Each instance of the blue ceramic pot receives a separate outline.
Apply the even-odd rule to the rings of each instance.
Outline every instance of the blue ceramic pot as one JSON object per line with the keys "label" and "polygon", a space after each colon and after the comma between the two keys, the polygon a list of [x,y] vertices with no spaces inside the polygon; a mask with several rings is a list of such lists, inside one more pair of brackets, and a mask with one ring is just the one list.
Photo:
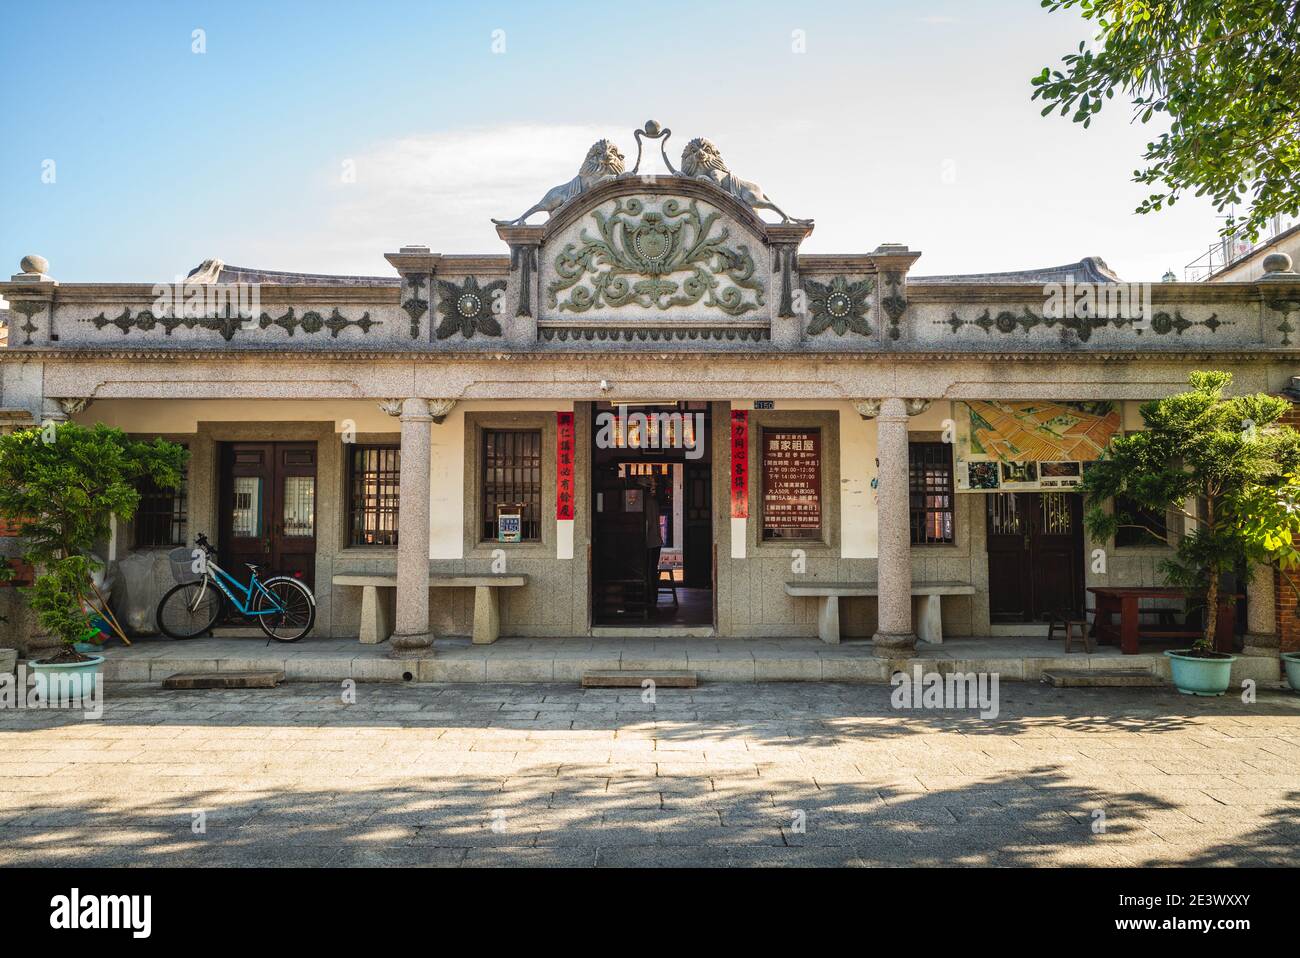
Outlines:
{"label": "blue ceramic pot", "polygon": [[1218,653],[1211,657],[1193,656],[1186,650],[1164,652],[1171,660],[1172,681],[1176,688],[1184,694],[1203,696],[1217,696],[1225,694],[1230,684],[1232,665],[1238,657],[1228,653]]}

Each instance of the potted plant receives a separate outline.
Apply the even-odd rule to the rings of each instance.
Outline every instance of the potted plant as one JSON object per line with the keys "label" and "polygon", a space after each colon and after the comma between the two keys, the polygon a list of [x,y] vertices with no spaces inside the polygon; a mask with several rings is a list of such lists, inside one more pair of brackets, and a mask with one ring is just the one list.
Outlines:
{"label": "potted plant", "polygon": [[160,440],[148,443],[130,440],[122,431],[99,424],[90,428],[65,421],[0,436],[0,514],[17,525],[23,542],[24,560],[36,570],[32,585],[23,590],[41,628],[60,644],[57,652],[30,663],[36,674],[60,673],[69,676],[65,686],[71,691],[91,692],[104,656],[78,652],[76,646],[97,634],[90,612],[107,606],[92,577],[101,564],[91,555],[95,544],[108,539],[113,515],[129,522],[139,504],[138,481],[147,476],[164,489],[177,487],[187,452],[180,446]]}
{"label": "potted plant", "polygon": [[1300,692],[1300,652],[1288,652],[1281,655],[1288,684],[1292,690]]}
{"label": "potted plant", "polygon": [[1175,513],[1185,520],[1186,531],[1177,537],[1173,555],[1158,566],[1168,583],[1185,588],[1203,610],[1203,633],[1190,648],[1170,651],[1172,682],[1182,693],[1221,696],[1229,686],[1234,653],[1214,650],[1220,603],[1220,579],[1227,572],[1262,562],[1285,572],[1300,563],[1293,539],[1300,530],[1300,432],[1279,422],[1290,409],[1288,400],[1263,394],[1225,397],[1233,377],[1228,372],[1204,371],[1189,375],[1189,390],[1140,407],[1146,429],[1113,438],[1103,457],[1087,470],[1082,487],[1088,509],[1085,524],[1093,540],[1109,540],[1125,519],[1104,507],[1117,496],[1124,496],[1147,509]]}

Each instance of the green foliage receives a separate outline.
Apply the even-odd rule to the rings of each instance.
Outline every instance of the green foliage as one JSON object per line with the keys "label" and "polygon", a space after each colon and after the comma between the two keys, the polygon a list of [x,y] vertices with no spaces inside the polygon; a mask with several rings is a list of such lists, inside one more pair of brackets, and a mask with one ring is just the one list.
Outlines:
{"label": "green foliage", "polygon": [[[15,577],[16,571],[7,558],[0,556],[0,585],[9,582]],[[0,615],[0,624],[5,624],[9,621],[4,615]]]}
{"label": "green foliage", "polygon": [[1161,189],[1148,195],[1136,211],[1145,214],[1173,204],[1187,191],[1210,196],[1220,211],[1246,202],[1250,210],[1242,220],[1229,219],[1223,234],[1241,233],[1254,240],[1274,215],[1297,215],[1300,204],[1300,2],[1278,0],[1040,0],[1049,11],[1075,9],[1097,28],[1095,51],[1081,41],[1077,52],[1063,56],[1063,70],[1044,69],[1032,79],[1034,98],[1044,101],[1043,116],[1056,110],[1086,127],[1118,89],[1133,102],[1133,118],[1145,123],[1163,114],[1169,119],[1169,130],[1147,144],[1144,169],[1134,171],[1134,181]]}
{"label": "green foliage", "polygon": [[25,590],[30,605],[44,628],[66,645],[71,646],[89,631],[93,631],[82,601],[91,570],[89,560],[83,556],[74,556],[48,564],[43,573],[35,578],[32,586]]}
{"label": "green foliage", "polygon": [[146,476],[165,489],[178,487],[187,453],[182,447],[160,440],[144,442],[130,440],[122,431],[99,424],[92,427],[61,423],[0,436],[0,514],[18,522],[25,550],[24,558],[41,572],[26,593],[41,625],[70,645],[89,628],[81,601],[88,591],[93,564],[86,554],[109,536],[112,515],[129,522],[140,503],[135,485]]}
{"label": "green foliage", "polygon": [[[1192,530],[1177,539],[1174,557],[1162,563],[1161,571],[1169,581],[1206,598],[1206,632],[1196,647],[1212,648],[1219,575],[1253,561],[1288,569],[1300,563],[1292,538],[1300,533],[1300,433],[1278,422],[1290,409],[1289,401],[1264,394],[1224,397],[1233,377],[1227,372],[1193,372],[1189,377],[1190,390],[1141,406],[1146,430],[1113,438],[1103,458],[1087,470],[1082,487],[1087,505],[1086,527],[1094,540],[1110,539],[1122,521],[1104,508],[1115,496],[1126,496],[1149,510],[1174,511],[1192,524]],[[1186,505],[1198,500],[1203,507],[1189,512]]]}

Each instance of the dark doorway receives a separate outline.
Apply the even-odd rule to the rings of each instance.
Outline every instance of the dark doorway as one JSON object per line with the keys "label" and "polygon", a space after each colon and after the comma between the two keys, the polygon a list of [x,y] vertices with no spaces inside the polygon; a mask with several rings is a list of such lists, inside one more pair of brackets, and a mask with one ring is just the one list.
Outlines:
{"label": "dark doorway", "polygon": [[1082,506],[1079,494],[1066,492],[1012,492],[987,494],[986,499],[990,616],[993,623],[1040,622],[1055,612],[1080,612],[1084,603]]}
{"label": "dark doorway", "polygon": [[593,411],[593,471],[592,620],[594,625],[707,626],[713,625],[713,533],[709,406],[705,402],[632,405],[596,404]]}
{"label": "dark doorway", "polygon": [[317,443],[224,443],[221,449],[219,562],[242,580],[246,561],[260,565],[264,575],[279,573],[300,575],[308,585],[314,587],[314,565],[316,549],[316,497]]}

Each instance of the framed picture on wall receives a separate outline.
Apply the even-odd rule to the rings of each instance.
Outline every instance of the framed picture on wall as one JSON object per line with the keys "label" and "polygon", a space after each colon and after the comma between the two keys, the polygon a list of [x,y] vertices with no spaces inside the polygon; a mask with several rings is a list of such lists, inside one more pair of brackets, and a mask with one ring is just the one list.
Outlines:
{"label": "framed picture on wall", "polygon": [[968,484],[970,489],[997,489],[999,485],[998,462],[968,462]]}
{"label": "framed picture on wall", "polygon": [[639,488],[624,489],[624,507],[623,511],[626,513],[640,513],[644,512],[644,489]]}
{"label": "framed picture on wall", "polygon": [[1038,482],[1038,465],[1036,461],[1013,462],[1003,460],[1000,464],[1001,472],[1001,481],[1003,485],[1011,484],[1034,483]]}

